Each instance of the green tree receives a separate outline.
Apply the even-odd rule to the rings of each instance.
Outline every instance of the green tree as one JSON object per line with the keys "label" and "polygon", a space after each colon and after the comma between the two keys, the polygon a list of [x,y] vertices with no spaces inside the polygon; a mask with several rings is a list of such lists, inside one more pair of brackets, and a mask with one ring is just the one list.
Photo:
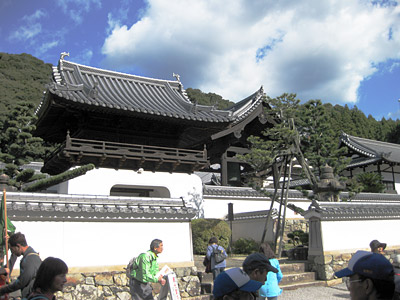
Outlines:
{"label": "green tree", "polygon": [[217,219],[196,219],[192,221],[192,231],[193,249],[195,254],[205,254],[207,249],[209,239],[212,237],[217,237],[220,245],[226,249],[228,249],[231,232],[228,223],[224,221]]}
{"label": "green tree", "polygon": [[375,193],[381,193],[385,190],[385,186],[382,182],[383,177],[380,174],[367,172],[368,173],[362,173],[357,175],[356,180],[361,184],[363,193],[364,192]]}
{"label": "green tree", "polygon": [[47,188],[63,182],[85,174],[89,171],[95,168],[95,164],[89,164],[70,170],[68,170],[62,173],[46,178],[37,180],[31,184],[27,185],[22,188],[24,192],[35,192],[39,191],[44,190]]}
{"label": "green tree", "polygon": [[294,151],[293,146],[293,141],[295,138],[296,132],[291,128],[289,123],[291,119],[295,118],[299,106],[300,100],[296,99],[296,94],[284,94],[276,98],[272,98],[267,96],[264,100],[270,108],[265,110],[265,114],[271,119],[277,120],[274,126],[263,131],[260,136],[250,136],[248,139],[251,145],[251,153],[239,157],[248,163],[254,170],[256,174],[261,173],[268,169],[275,162],[277,158],[290,153]]}
{"label": "green tree", "polygon": [[321,172],[321,168],[327,164],[333,168],[335,174],[339,174],[349,162],[349,160],[343,156],[348,149],[344,147],[338,149],[338,139],[330,123],[326,108],[320,100],[311,100],[300,106],[297,114],[296,123],[301,139],[301,148],[309,164],[318,176]]}
{"label": "green tree", "polygon": [[225,109],[233,105],[234,105],[234,103],[228,100],[224,99],[220,95],[213,93],[203,93],[201,90],[197,89],[187,88],[186,92],[190,100],[194,103],[201,105],[214,106],[218,109]]}
{"label": "green tree", "polygon": [[35,129],[35,125],[33,123],[36,117],[33,110],[35,106],[31,103],[25,102],[19,102],[8,115],[4,122],[0,124],[1,128],[0,141],[0,161],[5,163],[4,173],[10,177],[10,184],[20,188],[24,182],[30,182],[44,177],[44,174],[35,174],[34,170],[30,169],[23,169],[22,166],[31,162],[34,160],[42,160],[46,153],[50,148],[45,146],[43,141],[40,137],[35,137],[31,134]]}
{"label": "green tree", "polygon": [[52,64],[47,64],[29,54],[11,54],[0,52],[0,120],[4,120],[5,117],[17,102],[24,101],[31,103],[36,107],[42,99],[45,86],[50,80],[52,72]]}

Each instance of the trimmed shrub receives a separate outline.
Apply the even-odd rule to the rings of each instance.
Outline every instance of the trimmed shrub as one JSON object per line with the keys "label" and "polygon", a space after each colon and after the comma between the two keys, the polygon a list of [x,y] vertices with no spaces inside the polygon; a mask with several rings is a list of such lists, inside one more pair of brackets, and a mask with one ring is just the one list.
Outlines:
{"label": "trimmed shrub", "polygon": [[228,223],[222,220],[216,219],[195,219],[191,221],[192,227],[192,232],[193,248],[194,254],[200,255],[204,255],[206,253],[209,239],[214,236],[218,238],[219,244],[226,249],[228,249],[231,232]]}
{"label": "trimmed shrub", "polygon": [[238,254],[250,254],[256,252],[258,252],[259,248],[259,243],[258,243],[252,239],[241,238],[234,242],[232,247],[233,249],[233,253]]}
{"label": "trimmed shrub", "polygon": [[287,234],[287,236],[290,240],[288,242],[293,244],[294,246],[303,245],[308,245],[308,241],[309,235],[303,231],[301,230],[296,230],[292,232]]}

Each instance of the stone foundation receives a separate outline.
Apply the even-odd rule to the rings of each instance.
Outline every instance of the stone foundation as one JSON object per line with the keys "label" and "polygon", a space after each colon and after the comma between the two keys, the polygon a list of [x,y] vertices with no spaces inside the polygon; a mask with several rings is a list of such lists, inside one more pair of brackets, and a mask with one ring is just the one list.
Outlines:
{"label": "stone foundation", "polygon": [[302,219],[286,219],[285,222],[285,229],[284,227],[285,236],[287,235],[285,234],[292,232],[296,230],[301,230],[305,232],[309,232],[309,228],[308,220]]}
{"label": "stone foundation", "polygon": [[297,230],[301,230],[306,233],[310,232],[309,231],[309,227],[308,220],[302,219],[287,219],[286,218],[285,223],[283,238],[283,242],[286,244],[291,239],[287,238],[287,234]]}
{"label": "stone foundation", "polygon": [[[310,270],[317,273],[317,279],[322,280],[329,280],[334,279],[334,273],[348,266],[348,263],[352,256],[355,252],[353,253],[331,254],[319,255],[321,256],[309,255],[308,258]],[[396,255],[400,253],[400,249],[392,249],[390,250],[385,250],[385,256],[392,264]]]}
{"label": "stone foundation", "polygon": [[[67,275],[67,283],[64,287],[63,292],[58,292],[56,296],[60,300],[89,300],[93,299],[116,300],[130,300],[131,298],[129,290],[129,281],[125,273],[121,271],[115,271],[111,272],[76,273]],[[197,275],[197,267],[183,267],[173,269],[177,276],[181,298],[201,299],[200,294],[201,287],[199,279]],[[156,295],[159,293],[161,286],[158,282],[153,285],[153,291]]]}

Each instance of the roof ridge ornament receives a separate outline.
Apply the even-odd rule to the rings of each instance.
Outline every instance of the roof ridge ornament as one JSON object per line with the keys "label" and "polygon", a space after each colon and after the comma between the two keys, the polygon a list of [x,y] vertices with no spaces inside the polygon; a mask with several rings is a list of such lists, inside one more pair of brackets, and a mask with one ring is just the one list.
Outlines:
{"label": "roof ridge ornament", "polygon": [[187,96],[186,91],[184,89],[182,82],[180,80],[180,75],[173,72],[173,78],[174,76],[179,85],[180,92],[182,93],[186,96]]}
{"label": "roof ridge ornament", "polygon": [[69,52],[62,52],[60,55],[60,60],[64,60],[64,57],[67,56],[69,57],[70,56]]}
{"label": "roof ridge ornament", "polygon": [[180,75],[178,74],[173,73],[173,77],[175,77],[178,82],[181,83],[180,79]]}

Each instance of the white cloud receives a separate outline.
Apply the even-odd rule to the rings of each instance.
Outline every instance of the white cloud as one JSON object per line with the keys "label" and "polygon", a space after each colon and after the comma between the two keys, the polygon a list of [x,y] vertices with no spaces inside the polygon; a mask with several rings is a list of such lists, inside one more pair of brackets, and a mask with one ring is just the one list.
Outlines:
{"label": "white cloud", "polygon": [[28,23],[32,23],[47,15],[45,11],[41,9],[40,9],[38,10],[37,10],[31,15],[24,16],[23,19],[25,21]]}
{"label": "white cloud", "polygon": [[92,8],[94,7],[101,8],[101,0],[56,0],[57,5],[63,10],[64,14],[68,15],[76,24],[81,24],[83,20],[83,15],[89,13]]}
{"label": "white cloud", "polygon": [[140,70],[147,76],[172,79],[172,72],[179,73],[185,87],[199,88],[206,92],[215,92],[228,99],[236,101],[249,95],[263,85],[267,95],[276,96],[286,92],[295,92],[301,100],[316,99],[333,102],[356,102],[358,89],[361,81],[376,72],[375,66],[387,60],[400,58],[400,6],[376,6],[365,0],[354,0],[322,1],[318,0],[298,1],[260,1],[232,0],[228,2],[208,0],[149,0],[147,9],[140,20],[134,24],[108,17],[110,30],[102,49],[107,66],[115,69]]}
{"label": "white cloud", "polygon": [[59,41],[55,40],[52,41],[44,43],[39,47],[37,49],[35,53],[35,55],[40,56],[47,52],[51,49],[58,46],[59,45]]}
{"label": "white cloud", "polygon": [[38,22],[42,17],[46,16],[46,12],[43,10],[39,9],[34,12],[34,13],[30,15],[26,15],[22,17],[22,22],[23,20],[24,25],[20,26],[17,30],[11,33],[9,37],[12,40],[26,40],[31,39],[40,34],[42,30],[42,26],[40,22]]}
{"label": "white cloud", "polygon": [[27,26],[22,26],[20,27],[10,35],[10,39],[13,40],[13,39],[20,40],[25,40],[33,38],[41,32],[42,28],[41,24],[37,23],[38,24],[34,24]]}

